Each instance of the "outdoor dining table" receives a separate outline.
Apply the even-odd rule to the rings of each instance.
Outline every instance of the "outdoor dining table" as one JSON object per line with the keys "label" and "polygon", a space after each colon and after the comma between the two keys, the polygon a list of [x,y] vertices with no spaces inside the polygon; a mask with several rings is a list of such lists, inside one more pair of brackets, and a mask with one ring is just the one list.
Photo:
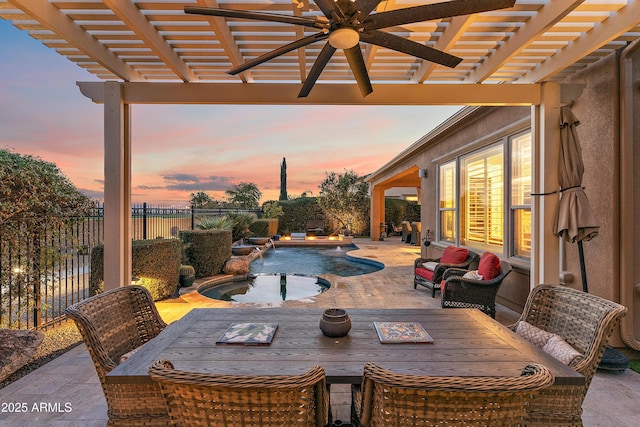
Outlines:
{"label": "outdoor dining table", "polygon": [[[316,364],[325,368],[328,383],[360,383],[364,365],[370,361],[398,373],[422,375],[453,376],[518,376],[528,363],[542,363],[554,373],[556,384],[584,384],[584,377],[518,336],[510,330],[478,310],[470,309],[347,309],[353,326],[347,336],[336,338],[325,336],[318,327],[323,309],[257,308],[205,308],[193,310],[167,328],[110,372],[105,381],[115,383],[152,382],[147,372],[151,363],[158,359],[169,359],[178,370],[233,375],[300,375]],[[279,325],[270,345],[227,345],[215,343],[231,324],[243,322],[267,322]],[[433,338],[433,343],[381,343],[374,326],[374,322],[418,322]]]}

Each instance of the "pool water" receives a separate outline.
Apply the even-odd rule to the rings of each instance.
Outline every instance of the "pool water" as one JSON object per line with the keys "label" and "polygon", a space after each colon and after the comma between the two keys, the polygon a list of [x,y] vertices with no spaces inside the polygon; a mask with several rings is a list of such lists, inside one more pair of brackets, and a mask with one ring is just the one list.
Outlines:
{"label": "pool water", "polygon": [[269,274],[280,273],[287,273],[307,275],[333,274],[344,277],[365,274],[381,270],[385,266],[376,262],[348,257],[346,252],[358,248],[354,245],[332,248],[291,247],[277,248],[276,242],[276,249],[271,249],[251,263],[250,272],[254,274],[265,273]]}
{"label": "pool water", "polygon": [[286,274],[260,274],[254,276],[250,276],[247,280],[233,281],[204,290],[201,295],[211,298],[224,301],[262,303],[274,303],[289,300],[299,300],[320,294],[329,288],[329,282],[316,277]]}

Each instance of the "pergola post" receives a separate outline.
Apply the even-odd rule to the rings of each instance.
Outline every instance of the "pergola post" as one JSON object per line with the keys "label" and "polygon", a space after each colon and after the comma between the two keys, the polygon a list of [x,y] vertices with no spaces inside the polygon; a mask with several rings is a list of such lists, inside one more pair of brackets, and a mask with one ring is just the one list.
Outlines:
{"label": "pergola post", "polygon": [[540,104],[532,106],[533,170],[532,207],[532,246],[530,280],[531,288],[539,284],[558,284],[560,271],[559,260],[559,241],[553,230],[553,221],[556,214],[558,202],[558,169],[560,137],[560,114],[561,88],[560,84],[553,82],[549,82],[541,84],[541,97]]}
{"label": "pergola post", "polygon": [[373,185],[371,199],[371,217],[370,232],[372,240],[379,240],[380,236],[380,224],[385,221],[385,200],[384,193],[385,191],[382,185]]}
{"label": "pergola post", "polygon": [[113,289],[130,284],[132,275],[131,258],[131,127],[130,106],[124,102],[123,87],[119,82],[105,82],[104,87],[104,226],[105,231],[104,240],[104,290]]}

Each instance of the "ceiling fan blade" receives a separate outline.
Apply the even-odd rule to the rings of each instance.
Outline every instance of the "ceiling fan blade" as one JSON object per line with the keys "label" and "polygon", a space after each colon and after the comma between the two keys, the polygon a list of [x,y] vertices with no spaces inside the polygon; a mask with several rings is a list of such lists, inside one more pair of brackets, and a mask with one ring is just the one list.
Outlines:
{"label": "ceiling fan blade", "polygon": [[332,56],[335,52],[337,50],[327,42],[323,48],[318,56],[307,77],[298,95],[299,98],[306,97],[314,85],[321,73]]}
{"label": "ceiling fan blade", "polygon": [[314,0],[314,2],[326,17],[330,19],[332,18],[332,13],[336,10],[337,6],[334,0]]}
{"label": "ceiling fan blade", "polygon": [[344,52],[363,97],[365,97],[373,91],[366,67],[359,44],[349,49],[345,49]]}
{"label": "ceiling fan blade", "polygon": [[385,28],[392,26],[437,19],[471,14],[512,7],[515,3],[515,0],[450,0],[452,1],[429,4],[373,14],[363,22],[365,31],[370,30]]}
{"label": "ceiling fan blade", "polygon": [[273,50],[233,68],[227,71],[228,74],[235,75],[267,61],[291,51],[328,38],[328,34],[320,32],[303,38],[286,45]]}
{"label": "ceiling fan blade", "polygon": [[362,22],[378,5],[382,0],[356,0],[355,3],[358,10],[360,11],[359,18]]}
{"label": "ceiling fan blade", "polygon": [[458,65],[463,59],[425,45],[397,36],[393,34],[381,31],[368,31],[360,34],[360,40],[365,42],[411,55],[452,68]]}
{"label": "ceiling fan blade", "polygon": [[328,28],[328,22],[303,17],[299,17],[287,15],[248,11],[214,8],[191,6],[184,6],[184,13],[222,17],[235,18],[283,23],[291,24],[323,29]]}

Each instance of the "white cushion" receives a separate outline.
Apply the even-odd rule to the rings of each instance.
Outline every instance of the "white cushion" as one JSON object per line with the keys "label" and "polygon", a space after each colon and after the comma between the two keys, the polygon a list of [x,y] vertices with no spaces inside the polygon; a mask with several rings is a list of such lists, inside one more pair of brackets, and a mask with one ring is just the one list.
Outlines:
{"label": "white cushion", "polygon": [[437,267],[438,263],[436,262],[425,262],[424,264],[423,262],[423,267],[431,271],[435,271],[435,270]]}
{"label": "white cushion", "polygon": [[581,358],[582,354],[576,350],[561,337],[561,336],[553,334],[542,349],[549,354],[566,365],[572,364],[577,358]]}
{"label": "white cushion", "polygon": [[478,270],[472,270],[470,271],[469,271],[462,276],[464,278],[476,280],[483,280],[483,276],[478,273]]}
{"label": "white cushion", "polygon": [[543,330],[532,325],[525,321],[519,321],[516,329],[516,333],[523,338],[540,348],[543,348],[554,334]]}

